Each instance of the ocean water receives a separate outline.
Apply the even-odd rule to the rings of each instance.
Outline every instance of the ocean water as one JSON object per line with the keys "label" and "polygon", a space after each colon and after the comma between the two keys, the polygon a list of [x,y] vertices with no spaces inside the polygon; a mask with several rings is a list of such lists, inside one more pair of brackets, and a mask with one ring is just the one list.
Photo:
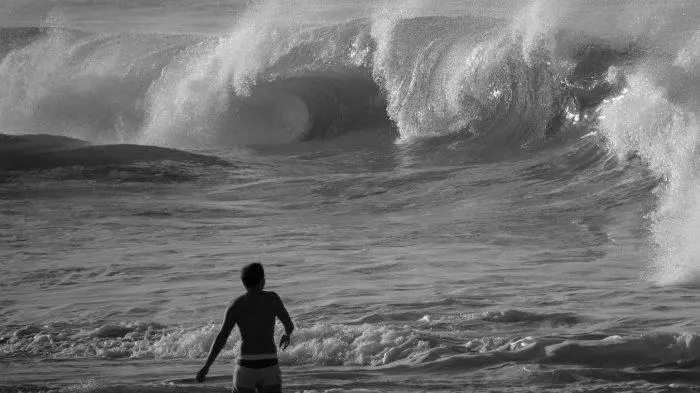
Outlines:
{"label": "ocean water", "polygon": [[262,262],[267,271],[267,289],[280,293],[297,327],[289,348],[279,353],[286,392],[700,392],[700,291],[700,112],[700,4],[695,1],[378,1],[74,0],[9,0],[0,7],[0,392],[222,392],[228,390],[240,342],[235,332],[203,385],[193,381],[219,328],[226,305],[243,290],[238,274],[245,263]]}

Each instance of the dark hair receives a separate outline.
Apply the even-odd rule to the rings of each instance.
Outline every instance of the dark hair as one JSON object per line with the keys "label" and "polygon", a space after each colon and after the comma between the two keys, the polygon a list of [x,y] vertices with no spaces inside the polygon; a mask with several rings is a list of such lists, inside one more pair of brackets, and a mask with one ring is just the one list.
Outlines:
{"label": "dark hair", "polygon": [[263,266],[259,263],[251,263],[243,268],[241,272],[241,279],[245,287],[248,288],[254,287],[259,284],[264,280],[264,271]]}

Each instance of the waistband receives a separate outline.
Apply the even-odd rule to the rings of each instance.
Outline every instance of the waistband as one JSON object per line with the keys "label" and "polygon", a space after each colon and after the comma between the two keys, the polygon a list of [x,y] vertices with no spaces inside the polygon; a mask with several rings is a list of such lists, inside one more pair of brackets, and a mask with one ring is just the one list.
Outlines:
{"label": "waistband", "polygon": [[276,359],[278,354],[274,353],[267,353],[265,354],[240,354],[238,358],[242,360],[259,360],[272,359]]}
{"label": "waistband", "polygon": [[238,360],[238,365],[245,368],[254,369],[260,369],[273,366],[278,365],[278,359],[276,358],[256,359],[255,360],[240,358]]}

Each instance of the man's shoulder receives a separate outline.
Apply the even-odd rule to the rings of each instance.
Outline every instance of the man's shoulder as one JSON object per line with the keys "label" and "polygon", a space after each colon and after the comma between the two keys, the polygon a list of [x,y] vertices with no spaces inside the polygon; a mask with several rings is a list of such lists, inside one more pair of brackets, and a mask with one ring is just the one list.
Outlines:
{"label": "man's shoulder", "polygon": [[275,292],[271,291],[265,291],[265,294],[267,298],[275,302],[279,301],[280,299],[279,295]]}
{"label": "man's shoulder", "polygon": [[243,294],[237,297],[230,303],[229,308],[239,307],[244,303],[246,298],[246,294]]}
{"label": "man's shoulder", "polygon": [[[244,306],[249,303],[249,299],[254,302],[251,297],[252,295],[246,293],[239,296],[232,301],[229,307],[232,308],[236,308]],[[276,292],[270,291],[261,291],[260,296],[261,294],[263,298],[276,301],[276,300],[281,298],[279,296]]]}

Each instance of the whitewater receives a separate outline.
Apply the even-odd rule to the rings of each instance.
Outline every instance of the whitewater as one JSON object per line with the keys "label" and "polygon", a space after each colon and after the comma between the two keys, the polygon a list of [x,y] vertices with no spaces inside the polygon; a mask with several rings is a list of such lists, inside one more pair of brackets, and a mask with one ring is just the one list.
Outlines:
{"label": "whitewater", "polygon": [[254,261],[265,265],[268,289],[279,293],[297,326],[288,349],[279,352],[284,392],[700,392],[700,150],[700,3],[693,1],[359,1],[284,0],[267,2],[212,0],[13,0],[0,3],[0,392],[228,392],[241,340],[234,332],[203,385],[193,381],[220,327],[226,305],[243,290],[239,269]]}

